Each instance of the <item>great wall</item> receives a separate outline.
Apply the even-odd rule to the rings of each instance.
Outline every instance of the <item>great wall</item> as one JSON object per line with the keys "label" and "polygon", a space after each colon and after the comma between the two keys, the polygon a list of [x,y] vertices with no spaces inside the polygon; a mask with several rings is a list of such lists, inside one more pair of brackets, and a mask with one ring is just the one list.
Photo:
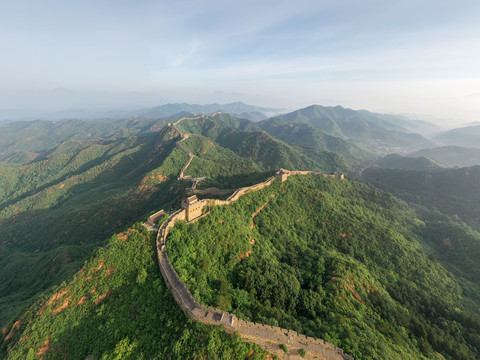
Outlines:
{"label": "great wall", "polygon": [[[276,174],[265,181],[254,185],[237,189],[226,200],[212,199],[198,200],[195,195],[182,201],[182,208],[171,214],[165,222],[158,228],[154,223],[167,214],[162,210],[150,216],[144,226],[151,231],[158,231],[156,241],[158,263],[163,277],[175,300],[182,310],[191,318],[205,324],[217,326],[223,326],[226,331],[231,333],[236,332],[246,340],[253,342],[282,357],[291,359],[300,358],[300,348],[306,352],[306,358],[313,359],[322,359],[355,360],[352,356],[345,354],[343,350],[324,340],[306,336],[293,331],[274,326],[245,321],[228,312],[203,305],[197,302],[178,275],[170,261],[166,249],[166,242],[169,231],[179,221],[195,222],[208,215],[209,211],[202,213],[205,207],[230,205],[246,193],[260,190],[270,185],[277,179],[282,182],[287,180],[289,176],[312,174],[343,179],[343,174],[336,173],[329,175],[311,171],[290,171],[281,168]],[[183,138],[176,143],[189,157],[188,163],[183,167],[177,180],[193,180],[192,190],[196,184],[196,179],[184,176],[184,172],[195,156],[178,143],[188,138],[189,134],[183,135],[175,126],[184,119],[198,119],[204,116],[196,118],[182,118],[172,125]],[[288,354],[284,354],[280,347],[284,343],[289,349]],[[216,189],[207,189],[212,194],[216,194]]]}

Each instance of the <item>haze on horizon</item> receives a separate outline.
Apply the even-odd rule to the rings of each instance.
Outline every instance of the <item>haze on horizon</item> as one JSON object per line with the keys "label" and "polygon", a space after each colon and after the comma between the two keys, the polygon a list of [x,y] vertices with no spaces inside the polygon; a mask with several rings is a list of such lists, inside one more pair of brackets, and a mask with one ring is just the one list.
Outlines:
{"label": "haze on horizon", "polygon": [[480,120],[480,3],[472,0],[447,1],[407,0],[399,2],[302,0],[298,1],[204,1],[182,0],[173,2],[148,0],[137,2],[123,0],[91,1],[27,0],[21,1],[5,0],[0,3],[0,46],[3,55],[0,70],[0,109],[62,109],[70,107],[157,105],[169,102],[203,103],[241,101],[257,105],[294,109],[312,104],[336,105],[379,112],[426,114],[455,123]]}

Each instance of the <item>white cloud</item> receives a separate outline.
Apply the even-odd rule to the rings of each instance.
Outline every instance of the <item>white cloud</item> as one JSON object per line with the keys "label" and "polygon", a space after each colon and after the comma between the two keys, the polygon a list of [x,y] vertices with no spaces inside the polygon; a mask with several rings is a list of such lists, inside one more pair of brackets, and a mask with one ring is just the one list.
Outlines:
{"label": "white cloud", "polygon": [[187,52],[178,54],[178,55],[173,57],[173,58],[169,64],[169,66],[176,67],[183,65],[188,59],[192,57],[196,54],[199,47],[199,41],[195,40],[191,42],[190,48]]}

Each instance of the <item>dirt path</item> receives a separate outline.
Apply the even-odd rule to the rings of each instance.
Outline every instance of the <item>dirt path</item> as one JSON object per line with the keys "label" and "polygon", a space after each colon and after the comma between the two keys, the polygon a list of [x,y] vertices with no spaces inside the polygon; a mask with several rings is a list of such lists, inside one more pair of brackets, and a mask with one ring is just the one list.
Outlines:
{"label": "dirt path", "polygon": [[271,199],[271,198],[276,196],[277,195],[273,194],[271,196],[263,205],[258,208],[256,212],[252,215],[251,220],[251,229],[253,229],[255,225],[254,222],[254,217],[258,215],[265,207],[269,202]]}
{"label": "dirt path", "polygon": [[[271,353],[276,355],[281,359],[301,359],[300,349],[306,350],[306,359],[333,360],[354,360],[351,356],[344,354],[343,350],[321,339],[311,338],[293,331],[273,326],[244,321],[233,314],[217,309],[208,307],[197,302],[194,298],[173,267],[168,257],[166,249],[166,241],[169,230],[180,220],[185,220],[185,210],[181,209],[171,214],[167,221],[162,224],[157,234],[157,256],[160,270],[167,286],[170,290],[175,300],[180,307],[190,318],[208,325],[223,326],[227,332],[237,332],[247,341],[253,342],[261,346]],[[200,200],[207,206],[213,205],[228,205],[237,200],[246,193],[259,190],[271,184],[277,179],[285,181],[289,175],[313,173],[305,171],[290,172],[281,168],[276,175],[264,182],[235,190],[227,200],[207,199]],[[184,172],[188,167],[195,156],[179,143],[189,137],[180,132],[175,126],[180,122],[189,118],[183,118],[172,124],[183,138],[175,144],[190,156],[187,163],[182,169],[177,180],[193,180],[193,188],[199,180],[204,178],[194,178],[184,176]],[[251,229],[255,228],[254,218],[262,211],[272,198],[277,195],[273,194],[251,217]],[[283,344],[287,346],[289,350],[286,354],[281,348]],[[190,221],[195,222],[209,213]],[[219,189],[206,189],[215,192]]]}

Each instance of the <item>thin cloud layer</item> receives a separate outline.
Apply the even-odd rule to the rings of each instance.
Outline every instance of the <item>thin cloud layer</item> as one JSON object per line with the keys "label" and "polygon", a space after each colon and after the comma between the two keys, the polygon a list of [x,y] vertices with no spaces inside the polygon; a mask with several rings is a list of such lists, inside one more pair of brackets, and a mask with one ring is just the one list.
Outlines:
{"label": "thin cloud layer", "polygon": [[[441,2],[431,0],[392,2],[378,1],[222,1],[140,1],[91,1],[66,2],[57,0],[41,1],[7,1],[0,3],[0,45],[4,54],[0,71],[2,93],[52,89],[60,87],[83,91],[163,93],[183,94],[189,98],[171,100],[195,101],[217,91],[250,94],[250,98],[265,101],[270,105],[297,107],[327,99],[348,106],[366,107],[373,110],[426,112],[436,115],[444,114],[446,108],[458,118],[480,116],[480,110],[473,101],[465,107],[465,95],[480,92],[480,23],[480,3],[473,1]],[[415,101],[409,102],[412,93],[416,93]]]}

